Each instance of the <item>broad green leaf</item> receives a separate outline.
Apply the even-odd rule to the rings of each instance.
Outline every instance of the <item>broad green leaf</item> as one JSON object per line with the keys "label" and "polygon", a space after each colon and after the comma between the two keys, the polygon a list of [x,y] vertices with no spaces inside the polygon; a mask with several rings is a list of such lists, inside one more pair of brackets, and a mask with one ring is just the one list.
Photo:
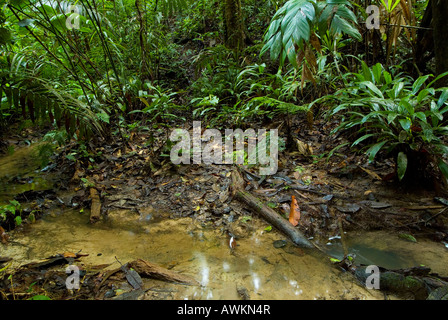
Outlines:
{"label": "broad green leaf", "polygon": [[376,95],[381,98],[385,98],[384,97],[382,93],[375,84],[369,81],[364,81],[360,83],[360,85],[364,85],[366,86]]}
{"label": "broad green leaf", "polygon": [[413,84],[412,87],[412,94],[414,94],[415,95],[420,89],[422,85],[426,82],[430,75],[420,76]]}
{"label": "broad green leaf", "polygon": [[427,127],[423,129],[423,136],[426,141],[426,142],[430,142],[436,139],[435,134],[434,136],[433,129],[429,126],[427,126]]}
{"label": "broad green leaf", "polygon": [[101,112],[97,113],[96,114],[97,117],[102,121],[106,123],[109,123],[109,118],[110,118],[108,114],[103,110]]}
{"label": "broad green leaf", "polygon": [[442,92],[442,93],[437,103],[438,108],[440,109],[444,103],[445,103],[448,98],[448,89],[444,89]]}
{"label": "broad green leaf", "polygon": [[417,97],[417,104],[419,104],[430,94],[434,95],[435,91],[434,88],[426,88],[422,90],[421,90]]}
{"label": "broad green leaf", "polygon": [[448,179],[448,166],[446,162],[444,160],[440,159],[438,165],[439,168],[442,173],[445,177],[446,178]]}
{"label": "broad green leaf", "polygon": [[372,67],[372,71],[374,76],[375,82],[375,83],[379,83],[381,79],[382,71],[383,68],[381,64],[379,63],[378,63]]}
{"label": "broad green leaf", "polygon": [[67,32],[68,30],[66,26],[66,24],[67,18],[65,14],[57,14],[50,19],[51,25],[60,32]]}
{"label": "broad green leaf", "polygon": [[425,122],[427,122],[427,118],[424,112],[418,112],[414,114],[414,116],[421,120]]}
{"label": "broad green leaf", "polygon": [[390,112],[387,117],[387,120],[390,125],[394,120],[395,120],[398,115],[396,112]]}
{"label": "broad green leaf", "polygon": [[401,152],[398,154],[397,161],[397,171],[398,177],[400,181],[402,180],[406,172],[408,161],[407,156],[405,153]]}
{"label": "broad green leaf", "polygon": [[383,141],[374,145],[366,152],[369,157],[369,161],[372,162],[374,159],[376,155],[380,150],[387,142],[388,141]]}
{"label": "broad green leaf", "polygon": [[335,34],[346,34],[354,38],[359,41],[361,41],[362,37],[357,28],[355,27],[346,20],[337,15],[334,15],[331,25],[331,26],[330,30]]}
{"label": "broad green leaf", "polygon": [[403,89],[405,84],[403,84],[405,83],[400,81],[400,82],[394,84],[393,89],[394,94],[394,98],[399,98],[400,94]]}
{"label": "broad green leaf", "polygon": [[352,147],[355,146],[361,142],[371,137],[377,135],[375,134],[367,134],[363,136],[355,141],[352,145]]}
{"label": "broad green leaf", "polygon": [[375,81],[373,74],[371,70],[363,60],[361,63],[362,69],[362,73],[364,80],[364,81],[368,81],[373,82]]}
{"label": "broad green leaf", "polygon": [[386,83],[386,84],[390,84],[392,82],[392,78],[391,74],[387,71],[384,71],[383,73],[384,79]]}
{"label": "broad green leaf", "polygon": [[433,84],[443,77],[447,76],[448,75],[448,71],[446,72],[445,72],[436,77],[436,78],[427,85],[427,87],[432,87]]}
{"label": "broad green leaf", "polygon": [[15,220],[16,225],[19,226],[22,224],[22,218],[20,216],[16,216],[14,220]]}
{"label": "broad green leaf", "polygon": [[400,119],[399,121],[401,125],[402,128],[407,131],[410,130],[412,123],[409,119]]}
{"label": "broad green leaf", "polygon": [[57,14],[56,10],[52,7],[48,5],[44,4],[40,5],[38,5],[36,9],[38,10],[43,17],[50,18]]}
{"label": "broad green leaf", "polygon": [[400,102],[402,106],[403,105],[408,113],[411,117],[414,115],[414,108],[406,99],[402,99]]}

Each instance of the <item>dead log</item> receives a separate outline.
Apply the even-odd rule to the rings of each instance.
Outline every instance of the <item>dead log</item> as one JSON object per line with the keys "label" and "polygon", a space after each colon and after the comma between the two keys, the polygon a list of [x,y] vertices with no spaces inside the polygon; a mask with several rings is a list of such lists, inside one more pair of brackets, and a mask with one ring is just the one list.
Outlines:
{"label": "dead log", "polygon": [[100,220],[101,212],[101,203],[98,192],[95,188],[90,188],[90,197],[92,202],[91,204],[90,223],[94,223]]}
{"label": "dead log", "polygon": [[[377,265],[377,280],[378,289],[384,292],[396,295],[405,299],[426,300],[448,300],[448,278],[440,276],[436,273],[432,273],[430,268],[421,266],[402,269],[391,270]],[[344,259],[335,264],[341,268],[352,273],[362,286],[367,286],[368,281],[372,285],[372,270],[367,270],[368,266],[362,265],[355,265],[353,261],[345,256]]]}
{"label": "dead log", "polygon": [[267,206],[260,200],[244,190],[244,180],[238,171],[235,168],[232,173],[232,194],[237,199],[250,207],[275,228],[289,237],[294,244],[303,247],[313,248],[315,247],[302,233],[299,229],[295,227],[287,220],[282,217],[275,211]]}
{"label": "dead log", "polygon": [[133,261],[128,263],[128,266],[133,269],[142,277],[146,277],[150,278],[164,281],[177,283],[191,285],[199,285],[199,282],[190,276],[181,274],[167,269],[156,264],[140,259]]}

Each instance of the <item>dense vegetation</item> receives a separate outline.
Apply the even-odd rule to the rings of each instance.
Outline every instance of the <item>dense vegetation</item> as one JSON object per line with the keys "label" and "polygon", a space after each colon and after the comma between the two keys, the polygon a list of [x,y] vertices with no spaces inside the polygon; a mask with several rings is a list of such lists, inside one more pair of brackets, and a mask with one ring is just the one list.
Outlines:
{"label": "dense vegetation", "polygon": [[[430,1],[300,0],[279,1],[231,0],[208,1],[170,0],[124,0],[106,1],[90,0],[71,2],[56,0],[1,0],[0,33],[1,102],[0,113],[0,128],[4,133],[17,124],[21,127],[38,126],[47,132],[46,140],[63,145],[74,138],[85,151],[85,141],[129,139],[133,132],[148,131],[163,127],[177,127],[193,119],[202,120],[212,127],[229,127],[281,119],[290,122],[291,115],[307,114],[308,124],[312,124],[313,118],[338,119],[339,123],[333,132],[347,135],[352,150],[366,152],[372,162],[379,153],[396,160],[398,180],[425,164],[439,176],[448,176],[446,136],[448,90],[444,88],[444,60],[437,51],[444,41],[435,35],[444,32],[437,22],[444,9]],[[370,13],[365,10],[371,3],[380,7],[380,29],[367,29]]]}

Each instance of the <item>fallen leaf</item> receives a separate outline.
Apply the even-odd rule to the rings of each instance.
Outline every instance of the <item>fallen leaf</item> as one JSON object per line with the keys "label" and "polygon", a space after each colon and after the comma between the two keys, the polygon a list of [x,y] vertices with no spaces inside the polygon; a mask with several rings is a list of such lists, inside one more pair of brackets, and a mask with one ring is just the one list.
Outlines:
{"label": "fallen leaf", "polygon": [[388,203],[380,202],[371,202],[367,204],[369,205],[369,206],[374,209],[383,209],[391,207],[392,205]]}
{"label": "fallen leaf", "polygon": [[404,233],[398,234],[399,238],[401,238],[408,241],[413,242],[417,242],[417,240],[412,235]]}
{"label": "fallen leaf", "polygon": [[289,221],[293,226],[297,226],[300,219],[300,209],[297,200],[296,200],[294,195],[291,196],[292,200],[290,210]]}
{"label": "fallen leaf", "polygon": [[335,208],[344,213],[355,213],[361,209],[361,207],[359,205],[355,204],[348,204],[344,206],[335,206],[337,207]]}
{"label": "fallen leaf", "polygon": [[131,286],[135,289],[141,289],[143,286],[143,282],[140,276],[137,271],[136,272],[133,268],[129,268],[127,262],[124,266],[115,256],[115,258],[120,264],[120,268],[125,274],[126,278]]}
{"label": "fallen leaf", "polygon": [[311,156],[313,153],[313,149],[307,144],[297,139],[296,138],[297,148],[298,146],[298,151],[301,155],[306,156]]}
{"label": "fallen leaf", "polygon": [[7,235],[5,230],[0,226],[0,235],[1,241],[3,244],[7,244],[9,239],[9,236]]}
{"label": "fallen leaf", "polygon": [[360,166],[358,167],[361,169],[369,175],[374,179],[381,181],[382,179],[378,174],[368,169],[364,168]]}
{"label": "fallen leaf", "polygon": [[63,255],[64,258],[75,258],[78,256],[74,253],[70,252],[64,252]]}

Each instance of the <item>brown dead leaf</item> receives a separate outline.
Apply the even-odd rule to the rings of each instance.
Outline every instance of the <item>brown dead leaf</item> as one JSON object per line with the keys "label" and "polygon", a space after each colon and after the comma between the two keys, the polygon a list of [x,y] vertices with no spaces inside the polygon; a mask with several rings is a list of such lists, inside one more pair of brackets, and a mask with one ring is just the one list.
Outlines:
{"label": "brown dead leaf", "polygon": [[76,254],[71,252],[64,252],[63,254],[64,258],[76,258]]}
{"label": "brown dead leaf", "polygon": [[293,175],[296,180],[300,180],[300,179],[302,175],[302,173],[295,171],[293,174]]}
{"label": "brown dead leaf", "polygon": [[362,169],[362,170],[368,174],[373,178],[377,180],[381,181],[382,179],[378,174],[368,169],[364,168],[360,166],[358,167]]}
{"label": "brown dead leaf", "polygon": [[313,47],[314,47],[320,54],[322,50],[321,46],[320,41],[316,34],[313,32],[310,37],[310,42]]}
{"label": "brown dead leaf", "polygon": [[0,226],[0,235],[1,241],[3,244],[7,244],[9,239],[9,236],[7,235],[5,230]]}
{"label": "brown dead leaf", "polygon": [[313,150],[311,146],[306,143],[301,141],[298,139],[296,139],[297,147],[300,154],[304,156],[310,156],[313,154]]}
{"label": "brown dead leaf", "polygon": [[299,222],[300,218],[300,209],[297,200],[296,200],[294,195],[291,196],[292,200],[290,208],[289,222],[294,226],[297,226]]}

